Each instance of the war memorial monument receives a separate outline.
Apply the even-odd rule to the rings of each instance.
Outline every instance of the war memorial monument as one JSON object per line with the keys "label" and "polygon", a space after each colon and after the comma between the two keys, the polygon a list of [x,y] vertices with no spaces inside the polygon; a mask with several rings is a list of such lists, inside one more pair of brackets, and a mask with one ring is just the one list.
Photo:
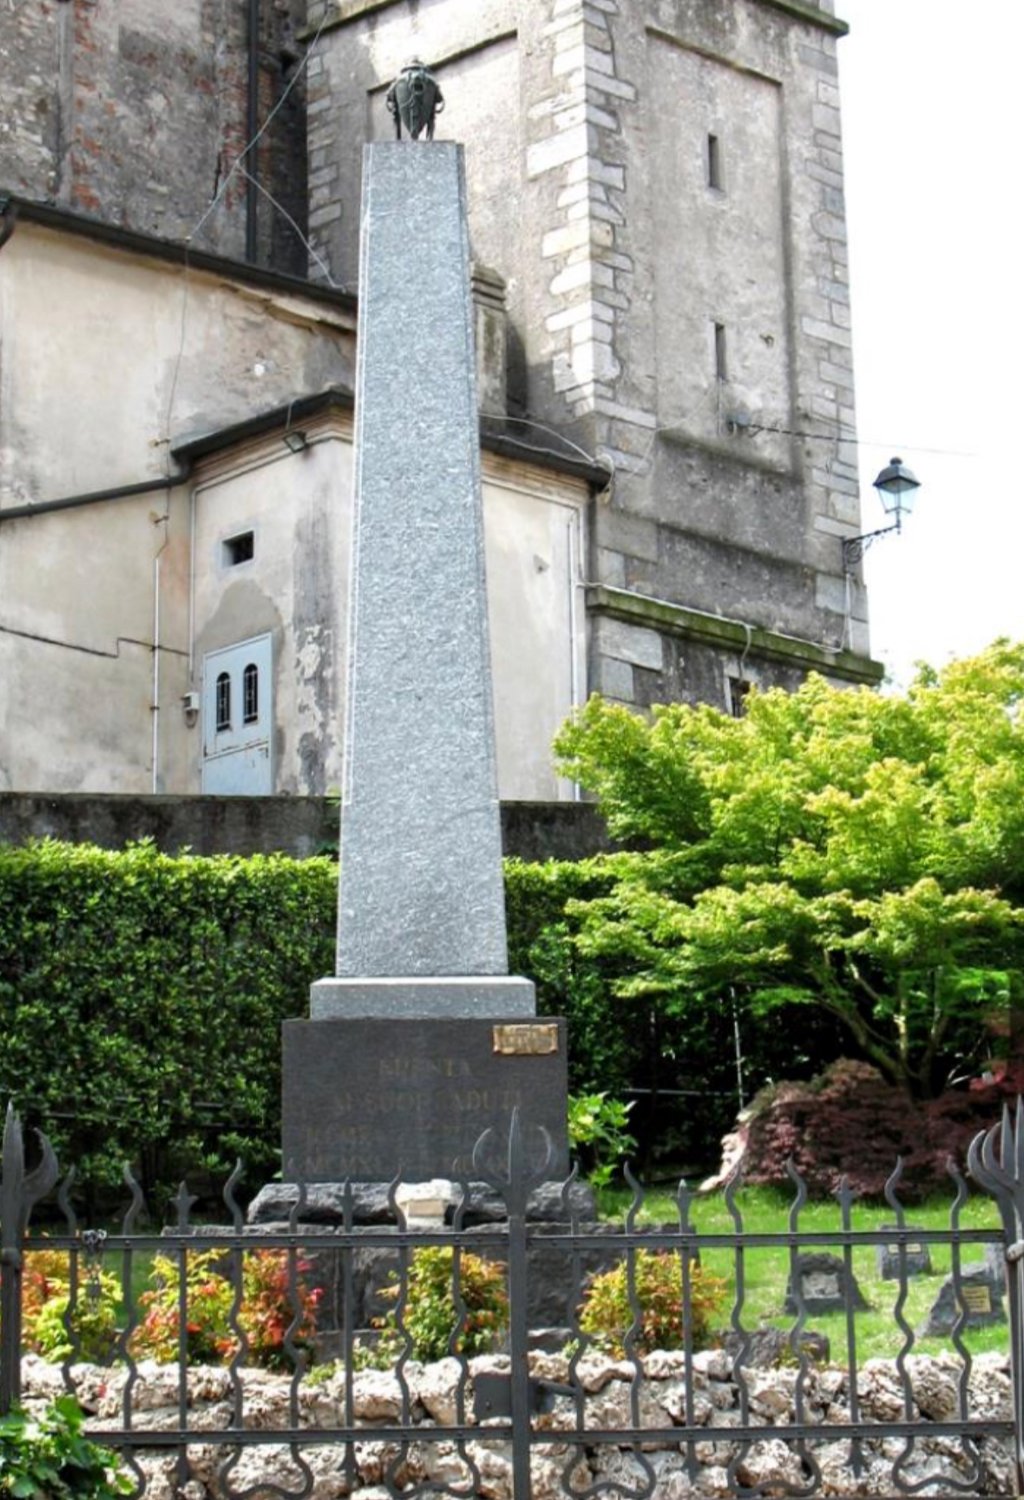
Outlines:
{"label": "war memorial monument", "polygon": [[430,139],[440,91],[426,68],[407,66],[391,91],[389,106],[409,138],[365,146],[363,179],[356,412],[356,454],[336,972],[312,985],[310,1018],[283,1024],[283,1161],[285,1176],[310,1182],[424,1180],[468,1170],[473,1145],[488,1126],[504,1131],[517,1105],[551,1138],[551,1176],[567,1171],[565,1024],[535,1017],[534,985],[508,973],[487,610],[463,147]]}

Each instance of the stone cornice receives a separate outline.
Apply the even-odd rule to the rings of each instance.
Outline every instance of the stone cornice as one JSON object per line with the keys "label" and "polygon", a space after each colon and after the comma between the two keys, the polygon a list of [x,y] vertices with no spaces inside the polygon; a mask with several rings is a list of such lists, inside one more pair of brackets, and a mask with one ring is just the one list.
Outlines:
{"label": "stone cornice", "polygon": [[828,677],[859,684],[877,686],[884,674],[883,664],[849,651],[829,649],[806,640],[702,612],[669,602],[602,585],[587,585],[587,603],[589,611],[716,647],[793,667],[803,671],[817,671]]}
{"label": "stone cornice", "polygon": [[[811,0],[759,0],[759,3],[840,36],[847,35],[849,28],[848,23],[822,10]],[[391,7],[400,0],[335,0],[335,14],[324,23],[323,30],[328,31],[344,25],[371,13]],[[312,37],[319,28],[309,25],[300,32],[299,39],[305,41]]]}
{"label": "stone cornice", "polygon": [[759,3],[830,32],[837,36],[845,36],[849,31],[849,24],[842,19],[824,11],[808,0],[759,0]]}

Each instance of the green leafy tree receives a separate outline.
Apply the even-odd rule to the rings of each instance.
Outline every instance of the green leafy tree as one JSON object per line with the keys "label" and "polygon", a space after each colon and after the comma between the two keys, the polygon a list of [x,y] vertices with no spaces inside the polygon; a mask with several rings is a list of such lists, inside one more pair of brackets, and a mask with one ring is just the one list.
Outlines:
{"label": "green leafy tree", "polygon": [[112,1500],[133,1493],[134,1485],[115,1454],[83,1436],[84,1416],[73,1396],[65,1395],[59,1397],[40,1415],[32,1417],[17,1406],[0,1418],[0,1495],[17,1497],[21,1500]]}
{"label": "green leafy tree", "polygon": [[651,996],[674,1015],[737,999],[762,1016],[784,1006],[816,1006],[841,1022],[858,1052],[915,1095],[928,1097],[989,1040],[1020,990],[1024,945],[1024,646],[998,642],[978,657],[953,663],[939,674],[924,668],[905,696],[836,688],[814,675],[797,692],[752,692],[741,720],[705,706],[658,706],[648,720],[594,697],[555,741],[561,770],[597,794],[614,835],[653,843],[652,852],[620,857],[614,890],[578,909],[580,949],[617,966],[616,990],[624,997]]}

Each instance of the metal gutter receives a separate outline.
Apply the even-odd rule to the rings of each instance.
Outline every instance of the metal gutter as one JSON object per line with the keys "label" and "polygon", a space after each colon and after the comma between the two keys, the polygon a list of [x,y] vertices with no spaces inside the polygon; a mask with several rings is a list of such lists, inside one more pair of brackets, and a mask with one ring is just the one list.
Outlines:
{"label": "metal gutter", "polygon": [[171,451],[176,459],[191,468],[197,460],[282,427],[296,427],[324,411],[334,408],[351,411],[355,405],[352,391],[342,386],[332,386],[314,394],[302,396],[225,427],[176,442]]}
{"label": "metal gutter", "polygon": [[172,488],[186,481],[190,475],[191,464],[175,474],[158,479],[148,480],[103,490],[75,494],[51,500],[8,507],[0,506],[0,524],[8,521],[75,508],[97,503],[116,500]]}
{"label": "metal gutter", "polygon": [[[327,410],[335,408],[350,412],[354,410],[354,395],[348,387],[333,386],[317,393],[297,398],[227,427],[176,443],[171,450],[175,458],[190,465],[204,457],[285,426],[295,427]],[[577,455],[556,450],[524,439],[523,431],[513,423],[506,427],[499,419],[482,417],[480,425],[480,447],[496,454],[582,479],[601,490],[609,484],[610,470]]]}

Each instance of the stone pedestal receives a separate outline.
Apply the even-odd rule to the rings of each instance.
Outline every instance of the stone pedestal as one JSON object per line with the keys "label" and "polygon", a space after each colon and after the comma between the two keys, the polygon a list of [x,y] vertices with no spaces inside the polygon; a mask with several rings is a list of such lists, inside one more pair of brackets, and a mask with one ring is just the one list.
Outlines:
{"label": "stone pedestal", "polygon": [[512,1109],[519,1107],[531,1156],[543,1161],[545,1128],[551,1141],[550,1177],[565,1178],[569,1169],[566,1133],[566,1058],[564,1021],[539,1021],[462,1019],[398,1020],[379,1019],[284,1022],[283,1172],[286,1180],[388,1182],[397,1175],[413,1183],[443,1176],[470,1175],[473,1146],[487,1127],[495,1127],[491,1146],[494,1162],[500,1164]]}

